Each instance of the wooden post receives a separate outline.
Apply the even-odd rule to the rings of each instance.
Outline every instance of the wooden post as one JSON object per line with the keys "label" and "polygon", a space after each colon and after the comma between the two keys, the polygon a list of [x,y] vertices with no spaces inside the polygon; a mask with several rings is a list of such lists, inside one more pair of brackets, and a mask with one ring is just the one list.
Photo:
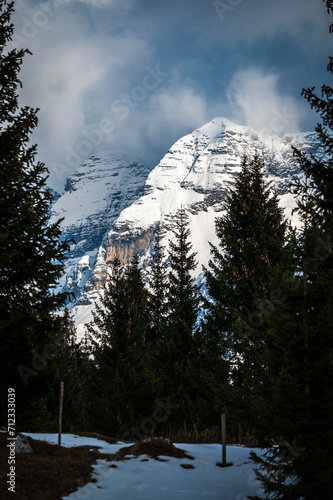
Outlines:
{"label": "wooden post", "polygon": [[62,425],[62,421],[63,403],[64,388],[64,384],[63,380],[60,384],[60,390],[59,409],[59,428],[58,441],[58,445],[61,446],[61,441]]}
{"label": "wooden post", "polygon": [[222,441],[222,466],[226,466],[226,414],[221,414],[221,421]]}

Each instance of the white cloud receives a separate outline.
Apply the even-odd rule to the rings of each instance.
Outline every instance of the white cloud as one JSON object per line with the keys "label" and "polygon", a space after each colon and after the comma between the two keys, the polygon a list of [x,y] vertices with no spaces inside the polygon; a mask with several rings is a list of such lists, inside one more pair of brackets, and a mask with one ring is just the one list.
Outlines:
{"label": "white cloud", "polygon": [[[49,15],[44,25],[39,27],[35,23],[41,20],[42,4],[35,7],[17,0],[19,10],[16,14],[20,21],[16,23],[17,40],[23,39],[21,46],[29,48],[33,54],[25,57],[20,77],[23,83],[21,94],[21,104],[39,108],[39,124],[32,139],[38,146],[39,159],[45,162],[50,171],[50,182],[56,189],[62,189],[65,178],[74,167],[65,163],[69,148],[75,148],[84,138],[82,131],[96,128],[102,119],[110,117],[110,105],[128,86],[129,77],[140,80],[147,64],[151,61],[154,51],[145,41],[139,39],[131,32],[115,35],[109,32],[92,32],[89,17],[77,16],[77,10],[71,10],[63,1],[52,17]],[[53,166],[55,162],[65,165],[66,169],[60,170]],[[81,161],[86,158],[81,154]]]}
{"label": "white cloud", "polygon": [[160,133],[165,132],[171,127],[174,133],[181,134],[184,129],[188,129],[192,130],[203,124],[207,121],[207,104],[205,99],[192,88],[188,86],[182,87],[175,88],[161,89],[158,93],[153,96],[150,102],[150,111],[149,135],[152,140],[156,140]]}
{"label": "white cloud", "polygon": [[[176,87],[168,80],[169,76],[165,76],[164,80],[152,90],[145,93],[145,99],[138,101],[133,100],[134,93],[128,92],[131,97],[128,101],[129,105],[125,104],[119,98],[113,101],[114,109],[112,105],[105,109],[106,117],[112,120],[114,126],[112,133],[104,137],[103,148],[119,152],[127,152],[141,159],[152,167],[156,165],[159,160],[172,144],[176,140],[186,133],[191,131],[207,121],[207,105],[205,99],[188,86],[182,87]],[[132,89],[139,89],[138,85]],[[153,82],[152,78],[149,83]]]}
{"label": "white cloud", "polygon": [[303,106],[292,97],[286,94],[281,94],[278,89],[278,85],[279,75],[275,73],[267,73],[263,69],[253,68],[248,68],[236,72],[233,77],[227,92],[227,96],[231,107],[232,119],[237,122],[251,127],[257,131],[271,134],[282,135],[289,132],[296,132],[300,130],[300,123],[304,113]]}

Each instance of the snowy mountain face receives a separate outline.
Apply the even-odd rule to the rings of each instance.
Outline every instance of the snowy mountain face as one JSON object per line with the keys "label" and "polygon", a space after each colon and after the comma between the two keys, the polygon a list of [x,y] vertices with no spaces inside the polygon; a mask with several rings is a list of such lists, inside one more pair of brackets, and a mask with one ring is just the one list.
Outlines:
{"label": "snowy mountain face", "polygon": [[237,125],[223,118],[217,118],[176,142],[156,167],[150,172],[140,162],[110,154],[91,157],[68,178],[65,192],[53,206],[53,218],[65,217],[62,226],[64,236],[75,238],[76,244],[72,248],[62,285],[67,290],[75,293],[74,312],[78,325],[90,320],[90,314],[93,304],[104,284],[109,269],[116,256],[126,263],[137,253],[143,268],[148,272],[151,252],[157,230],[161,231],[166,253],[169,241],[173,239],[172,228],[178,210],[181,206],[188,212],[193,246],[193,251],[197,252],[197,263],[196,276],[200,277],[203,266],[207,266],[210,257],[209,242],[216,244],[215,218],[223,214],[225,198],[233,185],[236,173],[240,171],[240,163],[245,152],[250,158],[257,152],[263,159],[267,178],[274,182],[287,216],[291,216],[294,200],[288,191],[290,182],[300,175],[299,165],[293,154],[291,146],[296,146],[308,153],[319,154],[319,143],[314,133],[287,135],[282,138],[260,134],[247,127]]}
{"label": "snowy mountain face", "polygon": [[103,287],[105,269],[101,270],[102,275],[98,274],[97,264],[99,250],[108,232],[122,211],[129,206],[143,194],[144,185],[149,171],[143,164],[126,156],[121,156],[108,153],[93,156],[83,163],[67,180],[64,194],[53,204],[51,222],[63,218],[61,226],[63,236],[76,242],[71,245],[70,257],[66,263],[65,275],[62,280],[61,285],[66,291],[74,293],[76,301],[84,301],[84,294],[86,290],[96,290]]}

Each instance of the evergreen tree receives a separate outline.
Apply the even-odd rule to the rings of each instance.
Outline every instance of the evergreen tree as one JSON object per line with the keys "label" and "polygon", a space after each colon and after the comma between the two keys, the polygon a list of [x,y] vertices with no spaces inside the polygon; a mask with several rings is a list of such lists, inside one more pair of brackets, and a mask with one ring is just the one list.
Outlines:
{"label": "evergreen tree", "polygon": [[151,271],[147,281],[149,293],[148,294],[148,302],[150,321],[149,328],[147,332],[147,348],[149,348],[151,353],[151,366],[154,373],[154,392],[159,398],[164,397],[163,392],[164,380],[164,373],[162,368],[164,361],[163,346],[165,337],[167,336],[167,324],[169,308],[167,297],[168,289],[168,283],[167,270],[163,261],[164,257],[164,249],[161,243],[161,232],[159,227],[155,237],[155,242],[151,259]]}
{"label": "evergreen tree", "polygon": [[167,290],[168,281],[166,268],[163,262],[164,254],[164,249],[161,244],[161,235],[159,229],[156,235],[155,242],[151,263],[151,274],[148,281],[149,287],[149,293],[148,297],[151,325],[150,323],[149,337],[149,341],[157,356],[158,356],[162,339],[165,333],[167,313],[168,313]]}
{"label": "evergreen tree", "polygon": [[169,285],[168,300],[169,310],[167,326],[167,333],[164,339],[163,351],[164,361],[163,365],[164,383],[164,390],[168,397],[174,398],[176,403],[181,406],[174,418],[179,423],[183,423],[184,419],[188,418],[189,410],[189,390],[190,384],[189,363],[193,355],[193,337],[198,316],[200,300],[197,287],[191,274],[196,267],[195,254],[191,253],[192,245],[189,240],[190,233],[188,217],[186,211],[182,208],[178,211],[173,232],[176,241],[170,241],[170,259],[171,271],[169,275]]}
{"label": "evergreen tree", "polygon": [[56,410],[58,411],[59,393],[60,382],[64,381],[63,419],[62,424],[64,432],[72,432],[76,430],[87,430],[89,425],[88,411],[90,396],[88,393],[89,387],[88,383],[91,361],[85,347],[84,343],[78,341],[75,323],[69,311],[65,308],[63,319],[63,329],[57,340],[55,357],[56,365],[56,372],[54,389]]}
{"label": "evergreen tree", "polygon": [[256,390],[265,378],[265,367],[263,363],[263,352],[268,341],[266,318],[271,309],[271,295],[273,284],[273,270],[285,259],[285,249],[286,223],[283,219],[283,211],[278,205],[277,195],[263,177],[263,163],[256,154],[253,159],[243,158],[240,173],[236,176],[235,186],[225,201],[226,214],[216,220],[216,231],[219,241],[219,249],[211,244],[212,258],[209,263],[209,270],[205,270],[208,293],[211,299],[208,304],[207,327],[220,337],[221,354],[230,364],[232,383],[230,394],[232,398],[230,404],[239,413],[238,417],[243,425],[253,429],[257,419],[255,404],[257,396]]}
{"label": "evergreen tree", "polygon": [[199,328],[195,329],[193,336],[193,345],[188,369],[189,377],[189,382],[187,392],[188,410],[189,420],[194,423],[199,432],[211,427],[220,425],[220,416],[227,411],[228,396],[229,364],[221,355],[222,346],[220,337],[210,328],[208,323],[203,320]]}
{"label": "evergreen tree", "polygon": [[117,258],[112,269],[111,280],[107,283],[101,306],[96,304],[96,309],[93,315],[93,321],[88,327],[93,345],[92,353],[94,357],[95,369],[94,375],[96,400],[95,408],[100,420],[100,431],[109,435],[126,433],[127,437],[131,437],[131,429],[152,411],[153,392],[154,382],[151,370],[150,350],[146,343],[147,331],[149,327],[149,319],[147,303],[147,294],[136,258],[125,270]]}
{"label": "evergreen tree", "polygon": [[[270,330],[274,341],[267,357],[270,389],[266,396],[266,405],[261,408],[261,420],[268,439],[279,438],[280,447],[270,447],[265,458],[254,457],[259,467],[258,474],[266,493],[277,499],[294,499],[317,500],[331,497],[333,489],[333,430],[333,262],[332,249],[333,227],[333,108],[332,103],[333,89],[323,85],[321,98],[311,89],[303,90],[303,94],[322,119],[322,123],[317,125],[316,130],[325,154],[321,157],[308,156],[295,149],[306,180],[297,183],[294,190],[298,196],[298,210],[304,225],[295,246],[295,272],[292,278],[292,286],[280,277],[281,287],[285,300],[270,318]],[[328,12],[333,15],[333,5],[331,1],[325,1]],[[332,73],[332,57],[328,69]]]}
{"label": "evergreen tree", "polygon": [[[13,10],[13,3],[1,0],[0,5],[0,161],[1,173],[0,196],[0,237],[1,241],[0,264],[1,269],[0,280],[0,333],[1,365],[0,371],[1,387],[1,400],[5,400],[8,387],[15,388],[17,400],[17,427],[23,427],[28,418],[37,420],[38,411],[48,413],[44,402],[50,391],[50,380],[49,375],[53,358],[45,353],[53,342],[48,335],[54,336],[60,331],[62,319],[54,314],[64,303],[66,296],[55,291],[58,279],[63,270],[63,263],[68,247],[67,241],[60,241],[60,223],[48,224],[52,195],[46,188],[47,170],[43,164],[35,161],[36,146],[29,146],[29,137],[37,123],[37,111],[28,107],[19,108],[18,90],[21,85],[18,75],[27,50],[8,50],[6,46],[13,36],[13,26],[10,21]],[[6,406],[2,405],[0,420],[4,423],[6,418]]]}

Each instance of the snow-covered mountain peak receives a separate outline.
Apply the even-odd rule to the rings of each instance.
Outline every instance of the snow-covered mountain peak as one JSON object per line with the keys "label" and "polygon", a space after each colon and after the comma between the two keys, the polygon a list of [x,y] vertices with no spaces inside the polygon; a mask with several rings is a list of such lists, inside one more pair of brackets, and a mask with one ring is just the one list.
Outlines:
{"label": "snow-covered mountain peak", "polygon": [[[145,190],[146,194],[155,189],[170,189],[173,184],[184,183],[187,179],[189,172],[197,173],[199,167],[198,160],[205,150],[215,149],[216,142],[224,141],[226,132],[229,128],[233,135],[238,128],[240,133],[244,133],[243,127],[234,124],[226,118],[216,118],[215,119],[178,140],[169,150],[156,168],[152,171],[147,180]],[[199,179],[197,184],[202,183]]]}
{"label": "snow-covered mountain peak", "polygon": [[157,227],[162,230],[162,242],[166,248],[173,237],[172,229],[178,209],[182,206],[188,212],[193,246],[193,251],[197,252],[198,264],[195,275],[200,275],[203,265],[207,266],[210,255],[209,241],[216,245],[215,218],[223,213],[225,198],[234,184],[235,174],[239,171],[242,158],[245,153],[251,158],[256,153],[263,159],[266,177],[274,182],[288,217],[294,203],[289,187],[292,180],[300,174],[299,166],[293,154],[291,145],[314,154],[318,153],[319,143],[314,133],[298,134],[289,134],[282,137],[260,134],[248,127],[236,124],[224,118],[215,119],[181,138],[173,145],[152,172],[138,161],[126,157],[108,153],[93,156],[79,167],[68,179],[65,192],[53,206],[54,218],[64,217],[62,224],[64,235],[75,239],[77,244],[72,250],[64,278],[65,288],[76,293],[76,314],[87,322],[92,305],[104,283],[109,268],[117,256],[124,262],[129,262],[135,254],[139,257],[142,266],[149,270],[150,253],[154,244]]}
{"label": "snow-covered mountain peak", "polygon": [[52,214],[53,220],[63,217],[62,230],[65,235],[74,239],[78,243],[74,251],[74,255],[81,255],[83,247],[85,251],[90,251],[101,243],[101,239],[124,208],[129,205],[142,194],[142,188],[149,171],[141,162],[125,155],[118,155],[110,153],[100,153],[92,156],[87,160],[69,176],[66,182],[64,194],[57,200],[53,207]]}
{"label": "snow-covered mountain peak", "polygon": [[87,160],[68,177],[64,194],[53,204],[51,222],[63,218],[61,225],[63,235],[69,239],[73,239],[76,243],[72,245],[70,256],[66,263],[65,275],[61,283],[65,289],[75,294],[77,300],[82,299],[85,287],[95,288],[100,286],[103,273],[98,277],[96,266],[99,261],[99,250],[105,238],[122,211],[142,195],[145,181],[150,170],[139,161],[128,156],[102,152],[92,156]]}
{"label": "snow-covered mountain peak", "polygon": [[[217,190],[226,189],[233,181],[235,173],[239,171],[240,161],[244,154],[252,156],[257,153],[262,157],[267,168],[267,173],[272,176],[279,185],[280,190],[285,192],[288,186],[286,180],[295,173],[290,164],[295,165],[291,145],[301,144],[310,149],[314,147],[314,134],[310,135],[311,141],[307,144],[306,135],[302,134],[287,135],[282,138],[260,134],[246,126],[238,125],[225,118],[215,118],[210,122],[178,140],[149,175],[145,185],[145,195],[153,195],[158,197],[157,191],[176,191],[180,188],[214,196]],[[177,198],[181,198],[179,192]]]}
{"label": "snow-covered mountain peak", "polygon": [[154,237],[157,227],[161,228],[165,235],[164,241],[167,247],[169,240],[173,238],[171,228],[178,209],[182,206],[190,213],[190,228],[192,233],[193,247],[198,256],[197,274],[201,272],[202,265],[208,265],[209,255],[208,241],[215,243],[215,217],[224,210],[224,200],[234,183],[235,175],[240,169],[240,165],[244,154],[252,158],[256,152],[264,162],[267,178],[273,181],[278,192],[282,197],[281,203],[289,207],[288,216],[293,200],[289,193],[290,182],[300,174],[298,162],[293,155],[291,145],[297,146],[309,152],[316,153],[319,146],[315,134],[289,134],[282,138],[260,134],[248,127],[235,124],[224,118],[215,118],[214,120],[178,140],[155,168],[149,174],[145,184],[144,195],[121,213],[108,235],[105,246],[106,262],[112,262],[116,255],[127,262],[135,253],[139,255],[143,266],[149,265],[149,255],[154,242]]}
{"label": "snow-covered mountain peak", "polygon": [[214,119],[200,127],[193,132],[193,135],[201,136],[203,135],[211,139],[211,140],[220,136],[227,130],[231,130],[234,134],[236,132],[245,133],[247,130],[250,134],[254,132],[251,128],[244,126],[238,124],[224,117],[215,117]]}

